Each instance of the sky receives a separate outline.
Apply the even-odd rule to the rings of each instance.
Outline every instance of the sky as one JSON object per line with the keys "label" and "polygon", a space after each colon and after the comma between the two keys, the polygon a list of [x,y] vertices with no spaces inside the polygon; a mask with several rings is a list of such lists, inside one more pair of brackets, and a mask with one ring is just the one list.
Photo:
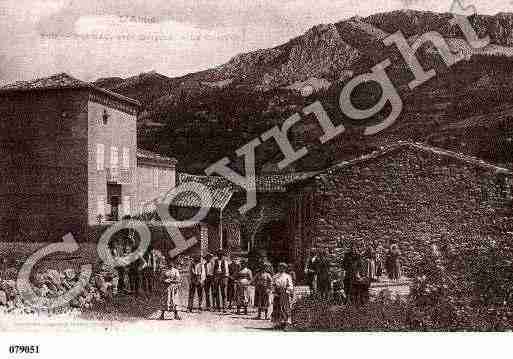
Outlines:
{"label": "sky", "polygon": [[[117,76],[126,77],[149,71],[156,71],[168,76],[177,76],[210,68],[224,63],[237,54],[263,48],[273,47],[305,32],[313,26],[322,23],[333,23],[355,15],[366,16],[374,13],[406,8],[442,12],[450,11],[452,1],[443,0],[276,0],[50,0],[0,0],[0,84],[32,79],[62,72],[66,72],[82,80],[91,81],[101,77]],[[475,5],[478,13],[493,14],[503,11],[513,11],[513,0],[481,0],[472,2],[463,0],[463,6]]]}

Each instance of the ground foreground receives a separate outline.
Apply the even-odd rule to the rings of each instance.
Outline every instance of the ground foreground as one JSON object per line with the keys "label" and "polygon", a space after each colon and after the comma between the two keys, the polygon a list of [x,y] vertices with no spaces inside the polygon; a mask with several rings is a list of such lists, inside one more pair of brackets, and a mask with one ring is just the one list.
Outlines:
{"label": "ground foreground", "polygon": [[246,315],[235,315],[231,313],[214,313],[210,312],[194,313],[180,312],[181,320],[173,320],[172,314],[166,315],[166,320],[157,320],[159,314],[155,312],[147,318],[137,318],[117,320],[113,318],[105,319],[87,319],[80,315],[66,314],[50,316],[42,315],[37,317],[22,315],[12,315],[0,319],[0,332],[15,332],[31,333],[41,331],[75,332],[104,330],[111,332],[122,332],[126,331],[135,332],[156,332],[182,330],[189,331],[247,331],[272,330],[271,321],[255,320],[256,313],[251,312]]}
{"label": "ground foreground", "polygon": [[[110,302],[104,303],[85,313],[77,312],[49,315],[45,313],[39,315],[11,314],[0,316],[0,332],[21,332],[26,333],[42,331],[73,332],[94,331],[103,330],[111,332],[134,332],[189,331],[272,331],[272,323],[268,320],[256,320],[256,309],[250,309],[247,315],[236,315],[234,310],[230,310],[225,313],[219,312],[195,311],[191,313],[186,312],[184,306],[180,308],[179,314],[183,320],[174,320],[172,313],[167,313],[164,320],[159,320],[159,298],[142,295],[138,297],[123,295],[115,298]],[[408,282],[381,282],[373,286],[371,290],[371,295],[376,296],[378,292],[384,289],[388,289],[392,296],[398,295],[402,296],[408,294]],[[300,297],[306,293],[306,287],[297,287],[297,296]],[[182,293],[182,302],[184,303],[186,293]]]}

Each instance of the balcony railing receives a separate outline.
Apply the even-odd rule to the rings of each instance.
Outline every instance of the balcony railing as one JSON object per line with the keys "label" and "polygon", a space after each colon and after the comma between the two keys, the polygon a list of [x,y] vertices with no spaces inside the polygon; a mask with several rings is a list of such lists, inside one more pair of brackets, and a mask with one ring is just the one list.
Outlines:
{"label": "balcony railing", "polygon": [[121,184],[131,184],[133,179],[133,177],[132,170],[128,169],[111,168],[107,168],[106,171],[107,181],[110,182]]}

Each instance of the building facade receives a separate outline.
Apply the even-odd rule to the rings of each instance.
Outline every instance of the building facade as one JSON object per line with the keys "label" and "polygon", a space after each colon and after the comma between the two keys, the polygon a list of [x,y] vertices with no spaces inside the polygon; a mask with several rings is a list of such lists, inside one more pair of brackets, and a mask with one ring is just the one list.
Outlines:
{"label": "building facade", "polygon": [[66,74],[60,74],[28,82],[20,82],[0,88],[0,168],[2,175],[0,186],[0,232],[2,241],[59,241],[64,234],[71,233],[78,239],[85,239],[90,226],[119,220],[124,216],[138,213],[145,203],[170,190],[175,184],[175,170],[176,160],[146,151],[137,149],[137,117],[140,105],[137,101],[78,80]]}

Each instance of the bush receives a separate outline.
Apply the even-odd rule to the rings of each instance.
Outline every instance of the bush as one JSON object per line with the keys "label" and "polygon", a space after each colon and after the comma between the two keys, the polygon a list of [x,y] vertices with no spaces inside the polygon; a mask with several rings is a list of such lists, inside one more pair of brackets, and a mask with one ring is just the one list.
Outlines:
{"label": "bush", "polygon": [[510,243],[511,239],[506,236],[492,238],[470,238],[464,242],[454,243],[447,239],[443,239],[431,244],[427,243],[418,250],[415,263],[411,267],[412,282],[410,288],[410,295],[403,300],[392,300],[389,296],[381,295],[363,307],[335,306],[328,303],[320,303],[311,297],[298,301],[293,311],[293,323],[297,330],[377,331],[498,331],[513,330],[513,253]]}

